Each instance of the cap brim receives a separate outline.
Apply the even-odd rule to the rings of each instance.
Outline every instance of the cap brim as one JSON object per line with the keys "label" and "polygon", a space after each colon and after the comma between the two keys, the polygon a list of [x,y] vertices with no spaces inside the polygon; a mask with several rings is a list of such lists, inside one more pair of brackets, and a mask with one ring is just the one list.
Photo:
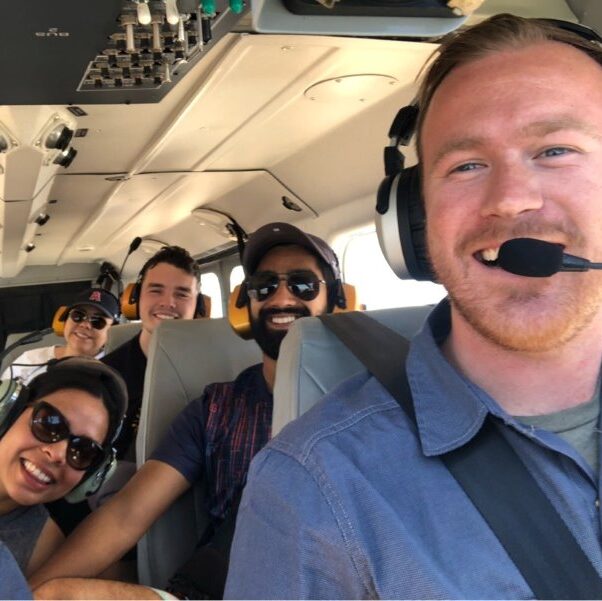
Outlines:
{"label": "cap brim", "polygon": [[70,310],[77,307],[87,306],[91,306],[100,311],[106,316],[113,320],[115,316],[111,312],[102,305],[93,301],[83,301],[72,305],[67,309]]}

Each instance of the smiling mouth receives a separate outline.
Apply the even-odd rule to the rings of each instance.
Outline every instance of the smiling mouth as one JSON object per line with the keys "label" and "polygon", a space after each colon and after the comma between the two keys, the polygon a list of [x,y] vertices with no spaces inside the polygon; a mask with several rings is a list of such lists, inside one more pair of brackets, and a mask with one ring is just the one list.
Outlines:
{"label": "smiling mouth", "polygon": [[83,340],[87,340],[91,338],[92,337],[81,332],[75,331],[74,330],[74,335],[79,338]]}
{"label": "smiling mouth", "polygon": [[484,249],[473,254],[473,256],[477,261],[486,266],[492,268],[498,266],[498,261],[500,246],[497,247]]}
{"label": "smiling mouth", "polygon": [[288,325],[294,322],[298,317],[294,315],[284,315],[273,315],[270,320],[274,325]]}
{"label": "smiling mouth", "polygon": [[55,482],[54,478],[49,474],[42,470],[30,461],[26,459],[22,458],[21,463],[26,472],[35,480],[39,483],[43,485],[49,485]]}
{"label": "smiling mouth", "polygon": [[153,316],[158,319],[165,320],[170,320],[179,319],[179,316],[174,314],[160,313],[154,313]]}

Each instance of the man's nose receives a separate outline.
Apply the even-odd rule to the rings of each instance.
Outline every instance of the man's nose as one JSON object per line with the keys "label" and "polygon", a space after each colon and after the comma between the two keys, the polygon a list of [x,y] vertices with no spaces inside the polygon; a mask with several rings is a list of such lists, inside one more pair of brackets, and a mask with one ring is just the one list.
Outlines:
{"label": "man's nose", "polygon": [[176,305],[177,297],[175,292],[165,291],[162,295],[160,302],[164,306],[174,308]]}
{"label": "man's nose", "polygon": [[285,278],[281,277],[279,280],[278,287],[270,299],[270,304],[275,305],[282,306],[293,305],[297,303],[297,299],[290,291],[287,285],[287,282]]}
{"label": "man's nose", "polygon": [[516,162],[497,165],[493,168],[488,187],[485,200],[482,205],[481,213],[484,217],[493,216],[508,218],[516,217],[522,213],[541,209],[544,203],[539,180],[536,174],[526,165],[521,160]]}

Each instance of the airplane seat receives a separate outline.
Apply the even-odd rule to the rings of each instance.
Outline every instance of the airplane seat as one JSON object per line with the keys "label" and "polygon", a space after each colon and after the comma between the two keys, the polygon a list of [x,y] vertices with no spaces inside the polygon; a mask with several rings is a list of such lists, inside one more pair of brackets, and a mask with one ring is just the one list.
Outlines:
{"label": "airplane seat", "polygon": [[[139,427],[136,444],[136,454],[139,467],[147,460],[163,437],[171,422],[189,402],[201,396],[206,385],[214,382],[231,381],[245,368],[261,361],[261,351],[254,341],[245,341],[234,333],[226,319],[201,319],[163,322],[155,331],[150,344]],[[204,507],[204,489],[202,482],[181,496],[150,529],[138,544],[138,573],[140,583],[156,587],[164,587],[174,572],[188,560],[208,522]]]}
{"label": "airplane seat", "polygon": [[[305,318],[294,323],[284,339],[279,353],[274,391],[274,406],[272,424],[273,437],[289,422],[298,417],[318,402],[325,394],[350,377],[366,369],[346,346],[317,318]],[[423,306],[367,311],[368,315],[407,338],[413,337],[421,327],[432,306]]]}
{"label": "airplane seat", "polygon": [[133,322],[131,323],[117,324],[110,326],[105,347],[105,355],[107,355],[120,346],[127,342],[135,336],[139,334],[141,330],[141,322]]}
{"label": "airplane seat", "polygon": [[[10,365],[22,354],[27,351],[32,349],[65,344],[65,339],[53,332],[52,332],[42,337],[39,341],[18,346],[6,355],[1,362],[0,370],[0,374],[4,373],[5,369]],[[6,348],[30,332],[21,332],[17,333],[12,333],[7,336],[5,347]]]}

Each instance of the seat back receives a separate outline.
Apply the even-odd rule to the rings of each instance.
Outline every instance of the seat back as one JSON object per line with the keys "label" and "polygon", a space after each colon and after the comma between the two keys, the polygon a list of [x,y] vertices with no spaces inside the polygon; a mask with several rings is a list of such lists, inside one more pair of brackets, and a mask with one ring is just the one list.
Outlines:
{"label": "seat back", "polygon": [[[171,422],[189,402],[201,396],[206,385],[216,382],[233,380],[245,368],[261,361],[261,353],[255,342],[242,340],[231,329],[226,318],[163,322],[154,332],[149,350],[139,428],[136,445],[136,455],[139,466],[148,459],[165,434]],[[179,499],[151,528],[138,544],[139,582],[163,588],[170,576],[188,559],[206,526],[208,520],[204,510],[204,483],[199,483]]]}
{"label": "seat back", "polygon": [[105,355],[107,355],[117,348],[127,342],[135,336],[141,331],[141,322],[131,322],[133,323],[118,324],[114,325],[109,328],[106,345],[105,346]]}
{"label": "seat back", "polygon": [[[52,332],[44,336],[37,342],[21,345],[17,347],[7,354],[2,360],[0,370],[0,374],[3,374],[6,368],[13,363],[18,356],[27,351],[32,349],[50,346],[61,345],[65,345],[65,339]],[[5,346],[6,348],[30,332],[21,332],[19,333],[12,333],[8,335]]]}
{"label": "seat back", "polygon": [[[274,405],[272,425],[273,437],[289,422],[297,418],[320,400],[325,394],[350,377],[366,369],[341,341],[316,318],[305,318],[293,324],[282,344],[279,355],[274,392]],[[368,315],[407,338],[411,338],[421,327],[432,306],[387,309],[367,312]]]}

